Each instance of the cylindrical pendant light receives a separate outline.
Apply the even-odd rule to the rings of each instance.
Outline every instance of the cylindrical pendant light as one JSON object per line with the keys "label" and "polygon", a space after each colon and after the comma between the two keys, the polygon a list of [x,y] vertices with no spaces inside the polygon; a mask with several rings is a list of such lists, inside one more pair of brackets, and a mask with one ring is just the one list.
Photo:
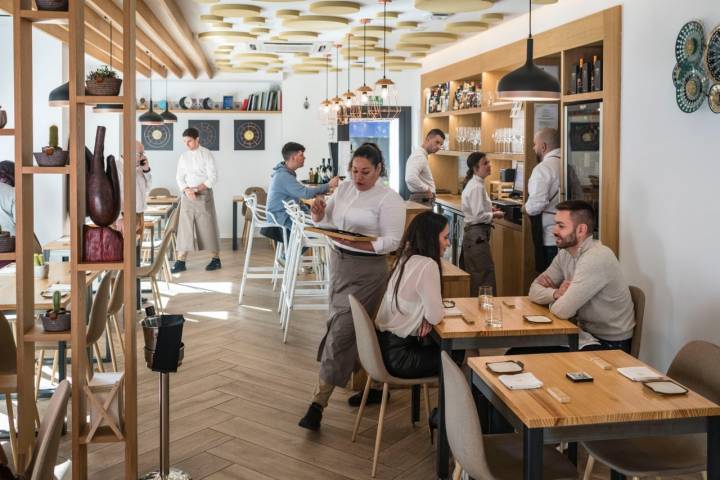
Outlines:
{"label": "cylindrical pendant light", "polygon": [[[93,108],[93,112],[98,113],[123,113],[123,104],[98,104]],[[113,51],[112,34],[113,30],[111,18],[105,17],[108,22],[109,30],[109,40],[110,70],[112,70],[112,59]]]}
{"label": "cylindrical pendant light", "polygon": [[162,125],[165,123],[163,117],[159,114],[155,112],[153,108],[152,91],[152,56],[149,51],[147,53],[150,57],[150,74],[149,78],[150,82],[150,90],[149,107],[148,111],[142,114],[138,119],[139,123],[142,125]]}
{"label": "cylindrical pendant light", "polygon": [[166,72],[165,83],[165,101],[166,103],[164,111],[160,115],[163,119],[163,123],[177,123],[178,119],[176,115],[169,111],[168,89],[167,86],[167,74]]}

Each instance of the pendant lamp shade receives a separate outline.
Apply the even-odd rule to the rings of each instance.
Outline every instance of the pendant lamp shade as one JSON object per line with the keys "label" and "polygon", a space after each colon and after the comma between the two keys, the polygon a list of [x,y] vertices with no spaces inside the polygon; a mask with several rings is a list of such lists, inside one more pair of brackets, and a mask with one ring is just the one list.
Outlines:
{"label": "pendant lamp shade", "polygon": [[141,115],[138,120],[141,125],[163,125],[165,122],[163,117],[159,114],[154,111],[151,102],[149,110]]}
{"label": "pendant lamp shade", "polygon": [[533,39],[528,37],[527,44],[527,54],[526,63],[521,67],[507,74],[499,81],[497,89],[497,95],[500,100],[527,101],[551,101],[560,99],[560,86],[558,80],[537,66],[533,60]]}
{"label": "pendant lamp shade", "polygon": [[165,109],[160,115],[162,118],[164,123],[177,123],[178,119],[178,117],[174,114],[168,110],[167,103]]}
{"label": "pendant lamp shade", "polygon": [[69,106],[69,82],[67,82],[54,89],[50,92],[48,100],[51,107],[62,107]]}

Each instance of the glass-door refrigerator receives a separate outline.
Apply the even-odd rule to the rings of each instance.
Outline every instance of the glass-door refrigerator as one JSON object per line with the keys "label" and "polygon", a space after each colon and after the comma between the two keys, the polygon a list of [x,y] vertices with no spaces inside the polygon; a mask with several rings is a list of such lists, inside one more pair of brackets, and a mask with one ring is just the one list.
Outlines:
{"label": "glass-door refrigerator", "polygon": [[591,204],[596,212],[594,237],[599,238],[602,231],[602,226],[599,221],[599,211],[601,203],[602,153],[601,143],[602,133],[602,102],[590,102],[588,103],[566,105],[564,115],[564,130],[565,134],[563,171],[564,199],[569,200],[583,200]]}

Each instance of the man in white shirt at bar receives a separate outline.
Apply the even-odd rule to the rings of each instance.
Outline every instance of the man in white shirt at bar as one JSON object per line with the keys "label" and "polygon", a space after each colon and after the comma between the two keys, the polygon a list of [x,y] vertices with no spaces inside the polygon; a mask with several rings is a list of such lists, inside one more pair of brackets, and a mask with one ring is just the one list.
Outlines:
{"label": "man in white shirt at bar", "polygon": [[445,135],[442,130],[436,129],[431,129],[426,136],[424,141],[421,146],[415,149],[407,160],[405,172],[405,179],[410,195],[409,199],[421,203],[432,203],[436,193],[435,183],[430,168],[428,160],[428,155],[433,154],[441,149],[445,140]]}
{"label": "man in white shirt at bar", "polygon": [[177,168],[176,180],[181,193],[179,220],[177,236],[177,260],[172,268],[172,273],[178,273],[186,270],[186,260],[188,251],[209,250],[212,254],[212,259],[205,269],[209,271],[220,269],[221,265],[219,254],[219,232],[213,194],[213,188],[217,179],[217,172],[213,155],[208,149],[200,145],[199,132],[194,128],[188,128],[183,133],[183,141],[187,149],[180,157]]}
{"label": "man in white shirt at bar", "polygon": [[532,236],[534,246],[536,271],[539,273],[545,271],[557,254],[558,250],[555,244],[555,238],[553,231],[555,224],[555,207],[559,201],[561,166],[560,139],[558,131],[552,128],[546,128],[537,132],[534,137],[534,150],[539,163],[533,170],[528,181],[528,197],[524,207],[526,213],[530,216]]}

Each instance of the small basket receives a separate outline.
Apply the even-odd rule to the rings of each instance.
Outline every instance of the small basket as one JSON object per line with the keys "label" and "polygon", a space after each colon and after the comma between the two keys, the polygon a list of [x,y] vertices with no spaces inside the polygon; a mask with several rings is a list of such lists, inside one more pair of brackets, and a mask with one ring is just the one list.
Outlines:
{"label": "small basket", "polygon": [[67,150],[63,150],[55,149],[52,155],[48,155],[44,152],[34,152],[33,154],[35,159],[39,166],[48,167],[56,167],[68,165],[67,164],[69,153]]}
{"label": "small basket", "polygon": [[119,95],[122,82],[122,79],[116,78],[107,78],[99,80],[86,80],[86,88],[89,95],[94,96],[115,96]]}
{"label": "small basket", "polygon": [[47,310],[46,314],[41,314],[40,317],[44,330],[48,332],[54,332],[67,331],[71,329],[71,312],[63,311],[55,317],[50,316],[51,310]]}
{"label": "small basket", "polygon": [[7,235],[8,236],[0,236],[0,253],[6,253],[15,251],[15,237]]}
{"label": "small basket", "polygon": [[63,11],[68,12],[69,0],[36,0],[38,10],[43,11]]}

